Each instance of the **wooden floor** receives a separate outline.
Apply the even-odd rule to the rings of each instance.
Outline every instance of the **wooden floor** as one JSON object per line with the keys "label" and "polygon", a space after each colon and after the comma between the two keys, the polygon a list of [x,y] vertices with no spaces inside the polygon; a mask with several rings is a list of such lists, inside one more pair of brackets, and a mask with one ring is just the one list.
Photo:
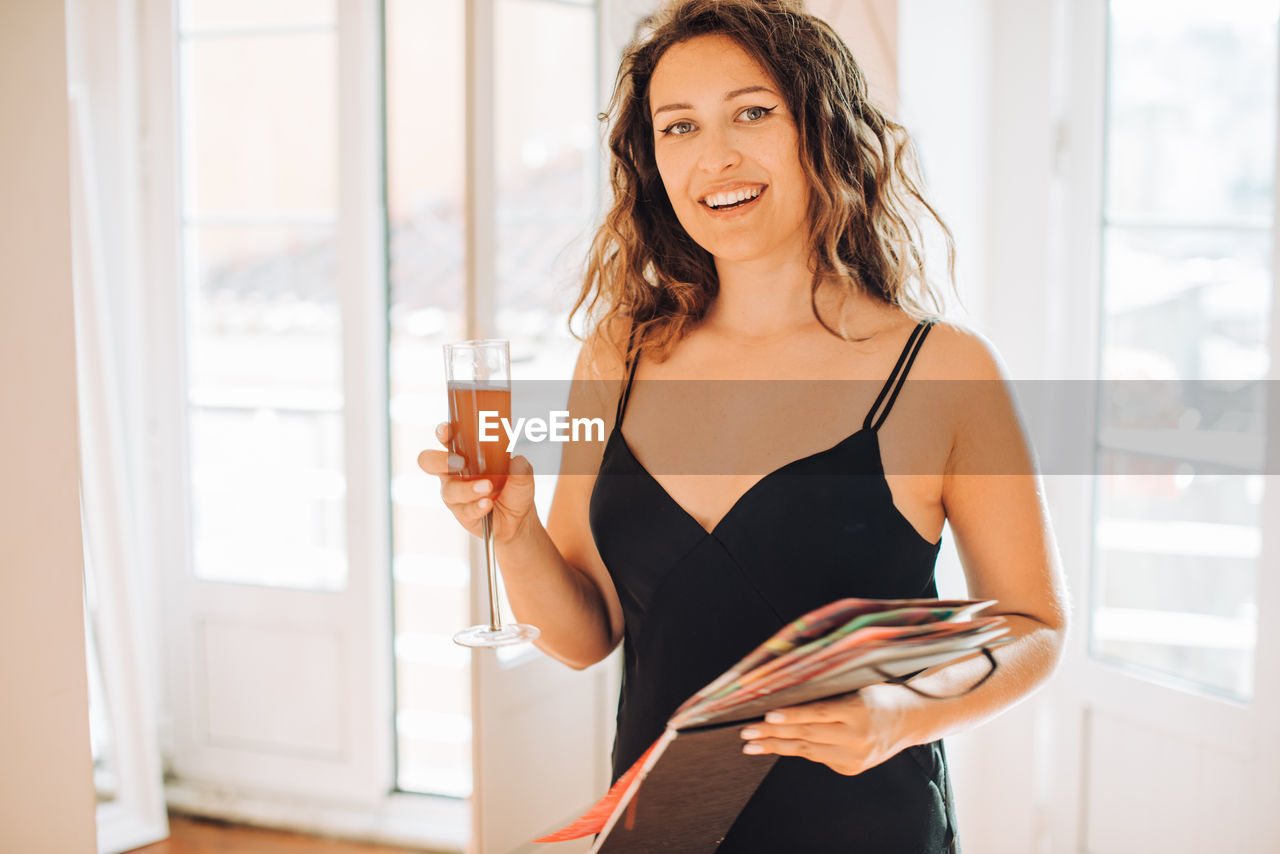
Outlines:
{"label": "wooden floor", "polygon": [[277,831],[260,829],[180,816],[170,816],[170,839],[135,850],[129,854],[405,854],[416,849],[410,849],[340,841]]}

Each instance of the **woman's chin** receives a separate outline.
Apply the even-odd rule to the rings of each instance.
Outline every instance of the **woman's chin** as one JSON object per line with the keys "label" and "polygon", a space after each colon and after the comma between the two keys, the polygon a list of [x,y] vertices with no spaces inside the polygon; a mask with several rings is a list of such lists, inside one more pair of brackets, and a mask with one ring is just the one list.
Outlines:
{"label": "woman's chin", "polygon": [[713,257],[717,264],[740,264],[763,263],[781,264],[790,261],[804,262],[807,254],[803,246],[794,249],[787,244],[762,245],[758,236],[744,235],[740,240],[719,240],[702,244]]}

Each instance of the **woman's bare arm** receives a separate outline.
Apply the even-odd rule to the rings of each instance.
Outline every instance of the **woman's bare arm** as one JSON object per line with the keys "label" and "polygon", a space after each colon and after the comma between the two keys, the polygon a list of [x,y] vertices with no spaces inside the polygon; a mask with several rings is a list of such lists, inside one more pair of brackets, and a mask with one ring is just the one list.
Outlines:
{"label": "woman's bare arm", "polygon": [[[523,457],[513,458],[507,484],[494,502],[486,492],[475,492],[475,483],[451,474],[446,451],[424,451],[419,458],[421,468],[440,477],[445,503],[467,530],[478,535],[480,517],[494,511],[495,550],[512,609],[518,620],[538,626],[542,634],[535,644],[549,655],[574,668],[582,669],[608,656],[622,636],[622,612],[613,584],[595,547],[588,523],[588,507],[603,446],[583,443],[567,443],[547,524],[543,525],[533,505],[533,469]],[[571,387],[569,407],[574,417],[603,418],[609,429],[614,416],[608,398],[621,371],[613,350],[597,334],[584,342]]]}
{"label": "woman's bare arm", "polygon": [[[540,626],[543,634],[536,645],[570,667],[584,668],[606,657],[622,638],[623,614],[612,580],[596,548],[588,523],[590,498],[600,465],[603,445],[571,442],[564,446],[561,468],[545,529],[534,512],[527,515],[527,529],[497,549],[513,611],[523,620]],[[573,417],[602,418],[606,426],[606,437],[612,426],[617,385],[622,372],[618,357],[599,336],[586,340],[577,365],[568,405]]]}
{"label": "woman's bare arm", "polygon": [[[1067,626],[1068,606],[1061,567],[1033,454],[1019,418],[1005,372],[990,345],[970,332],[948,337],[955,351],[949,363],[960,368],[973,392],[957,423],[954,444],[943,482],[942,502],[964,568],[970,597],[997,600],[985,614],[1004,614],[1014,641],[992,650],[999,664],[997,672],[978,689],[946,703],[923,702],[916,717],[917,742],[929,741],[974,727],[1026,697],[1050,676],[1062,654]],[[978,681],[990,666],[984,658],[976,657],[925,673],[911,684],[934,695],[955,696]]]}

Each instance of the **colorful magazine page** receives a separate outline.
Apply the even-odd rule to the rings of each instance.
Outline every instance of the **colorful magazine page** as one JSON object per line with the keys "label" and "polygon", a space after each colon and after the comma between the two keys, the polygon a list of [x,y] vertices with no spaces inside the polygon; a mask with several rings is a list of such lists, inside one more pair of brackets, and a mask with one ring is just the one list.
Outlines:
{"label": "colorful magazine page", "polygon": [[808,613],[793,621],[772,636],[722,675],[701,690],[685,703],[689,705],[718,690],[744,673],[802,645],[826,635],[858,614],[878,610],[891,604],[885,601],[850,598],[835,601]]}
{"label": "colorful magazine page", "polygon": [[551,843],[571,840],[602,832],[629,789],[637,783],[642,769],[664,742],[661,737],[612,785],[604,797],[578,819],[555,833],[533,840],[539,843]]}
{"label": "colorful magazine page", "polygon": [[937,633],[905,640],[881,642],[874,648],[862,647],[805,663],[783,678],[777,679],[766,685],[757,686],[754,694],[775,693],[808,680],[871,664],[889,662],[897,659],[918,656],[922,650],[955,651],[959,654],[965,654],[986,640],[1001,636],[1008,631],[1002,618],[991,618],[991,621],[976,622],[964,630]]}
{"label": "colorful magazine page", "polygon": [[[805,659],[842,642],[851,634],[860,638],[871,639],[863,630],[878,626],[889,628],[910,627],[933,627],[951,619],[958,609],[901,608],[860,615],[825,635],[775,658],[745,673],[734,683],[726,685],[710,695],[710,699],[717,700],[733,692],[743,685],[760,679],[779,669],[785,668],[795,661]],[[909,631],[902,636],[911,636]]]}
{"label": "colorful magazine page", "polygon": [[1008,642],[1013,639],[1005,636],[1008,627],[998,626],[978,634],[948,638],[932,644],[922,645],[907,653],[890,645],[870,652],[859,660],[812,674],[808,679],[718,710],[674,717],[672,723],[682,728],[754,720],[775,709],[846,694],[871,685],[885,682],[885,674],[901,677],[969,655],[985,646],[991,648]]}
{"label": "colorful magazine page", "polygon": [[[813,654],[827,645],[834,643],[846,633],[857,631],[865,624],[883,621],[896,621],[918,624],[932,617],[936,620],[954,620],[966,618],[976,611],[988,606],[994,600],[840,600],[839,604],[853,602],[859,604],[857,608],[842,609],[845,617],[853,612],[855,616],[834,630],[801,645],[793,645],[799,635],[793,635],[787,644],[779,643],[773,648],[780,650],[785,644],[794,646],[790,651],[781,654],[775,653],[772,660],[754,653],[695,695],[678,709],[676,713],[691,712],[707,701],[718,701],[742,687],[746,682],[758,679],[775,669],[789,666],[795,661]],[[893,607],[878,611],[868,607],[868,603],[884,606],[895,606],[909,602],[909,608]],[[828,609],[819,609],[826,612],[824,624],[830,625],[835,614]],[[766,659],[756,667],[748,667],[750,662]],[[935,603],[938,607],[923,607],[918,603]],[[786,633],[785,628],[775,639]],[[815,624],[802,617],[803,622]]]}
{"label": "colorful magazine page", "polygon": [[956,624],[940,624],[935,626],[905,628],[898,630],[883,628],[862,630],[815,654],[799,660],[793,665],[766,678],[746,685],[743,691],[725,698],[725,702],[731,704],[763,691],[775,690],[811,677],[815,673],[825,672],[833,667],[850,666],[873,645],[877,647],[888,647],[905,652],[920,646],[980,632],[995,625],[1003,624],[1003,618],[995,617]]}
{"label": "colorful magazine page", "polygon": [[862,653],[887,646],[906,651],[918,646],[978,632],[1003,622],[1003,618],[991,617],[965,623],[950,623],[908,627],[871,627],[857,631],[825,649],[789,662],[787,667],[770,671],[759,679],[753,679],[754,672],[743,677],[737,690],[729,694],[693,705],[677,715],[687,715],[689,720],[700,720],[709,715],[762,695],[774,692],[828,670],[851,666]]}
{"label": "colorful magazine page", "polygon": [[775,755],[755,756],[743,753],[738,724],[667,731],[674,734],[647,762],[633,788],[623,797],[589,854],[654,854],[658,852],[684,852],[690,854],[715,851],[732,825],[779,757]]}
{"label": "colorful magazine page", "polygon": [[682,712],[705,699],[721,692],[749,671],[809,643],[822,638],[840,627],[845,626],[863,616],[911,608],[923,608],[938,613],[949,610],[950,616],[946,619],[963,620],[980,610],[993,604],[996,600],[884,599],[851,598],[837,600],[808,613],[788,624],[723,674],[686,701],[676,713]]}
{"label": "colorful magazine page", "polygon": [[742,675],[737,681],[725,687],[706,699],[707,704],[733,703],[733,698],[745,690],[749,690],[754,686],[773,679],[804,663],[822,659],[841,650],[865,644],[881,643],[896,639],[900,640],[915,635],[932,633],[935,629],[928,627],[869,626],[844,636],[833,633],[820,641],[800,647]]}
{"label": "colorful magazine page", "polygon": [[[971,649],[938,651],[847,669],[828,675],[822,675],[771,694],[765,695],[710,716],[705,720],[691,721],[684,726],[694,726],[733,723],[737,725],[759,719],[769,711],[779,708],[799,705],[855,692],[868,686],[885,682],[885,672],[895,677],[906,676],[934,666],[946,664],[981,648],[981,644]],[[1013,638],[992,638],[985,645],[990,647],[1009,642]]]}
{"label": "colorful magazine page", "polygon": [[767,681],[794,679],[786,675],[798,667],[808,667],[837,655],[846,657],[864,645],[888,643],[905,643],[915,638],[933,638],[964,630],[973,623],[953,623],[945,622],[906,626],[870,626],[857,630],[846,636],[834,635],[825,641],[830,645],[810,644],[799,648],[743,675],[734,683],[702,701],[680,710],[695,714],[726,707],[757,686]]}

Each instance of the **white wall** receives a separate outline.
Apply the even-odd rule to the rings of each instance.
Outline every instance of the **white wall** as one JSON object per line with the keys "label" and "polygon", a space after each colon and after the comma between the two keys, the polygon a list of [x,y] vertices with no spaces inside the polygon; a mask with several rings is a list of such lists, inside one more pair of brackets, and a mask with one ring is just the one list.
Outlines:
{"label": "white wall", "polygon": [[[928,196],[954,234],[957,245],[957,284],[965,311],[950,313],[992,339],[1015,379],[1037,379],[1051,375],[1056,281],[1051,266],[1055,126],[1052,67],[1056,60],[1052,0],[901,0],[899,15],[899,118],[915,138],[928,186]],[[1042,782],[1048,769],[1046,696],[1040,695],[976,730],[948,740],[963,846],[981,854],[1027,854],[1036,850],[1046,817]],[[943,552],[938,572],[942,595],[963,593],[963,581],[955,554]]]}
{"label": "white wall", "polygon": [[867,80],[871,100],[892,113],[896,112],[898,105],[898,0],[807,0],[805,8],[827,22],[848,46]]}
{"label": "white wall", "polygon": [[917,141],[930,197],[955,234],[958,250],[957,284],[969,318],[999,348],[1015,378],[1040,378],[1049,370],[1049,343],[1038,324],[1048,321],[1054,277],[1050,268],[1051,212],[1056,123],[1051,71],[1059,49],[1053,29],[1053,0],[901,0],[899,36],[900,118]]}
{"label": "white wall", "polygon": [[988,198],[991,82],[991,0],[902,0],[899,12],[899,121],[906,126],[917,146],[927,186],[927,197],[952,231],[957,245],[957,286],[962,304],[958,319],[969,319],[982,316],[987,278],[987,227],[986,204]]}
{"label": "white wall", "polygon": [[68,185],[66,58],[63,5],[43,0],[0,0],[0,188],[0,387],[3,391],[0,439],[0,681],[4,694],[0,719],[0,849],[27,854],[78,854],[95,851],[94,794],[89,743],[82,593],[82,552],[78,502],[78,455]]}

